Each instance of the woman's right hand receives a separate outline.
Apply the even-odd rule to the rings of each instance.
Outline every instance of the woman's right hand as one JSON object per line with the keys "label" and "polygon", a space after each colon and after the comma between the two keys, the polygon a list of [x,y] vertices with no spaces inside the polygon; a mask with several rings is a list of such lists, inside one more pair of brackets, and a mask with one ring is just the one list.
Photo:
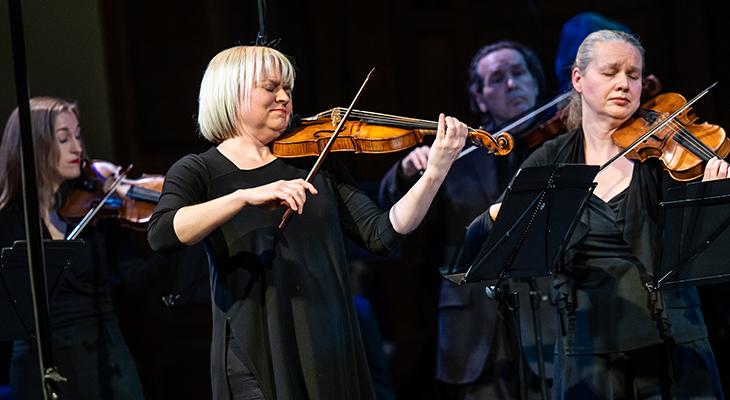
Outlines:
{"label": "woman's right hand", "polygon": [[281,180],[260,186],[242,190],[242,195],[246,204],[256,206],[276,206],[278,205],[287,206],[301,215],[306,199],[306,192],[308,191],[315,196],[319,193],[311,183],[307,182],[303,179],[295,179],[293,180]]}
{"label": "woman's right hand", "polygon": [[502,203],[496,203],[489,207],[489,214],[492,220],[496,222]]}
{"label": "woman's right hand", "polygon": [[404,177],[410,178],[425,170],[428,164],[428,157],[431,146],[425,145],[412,150],[401,162],[401,169]]}

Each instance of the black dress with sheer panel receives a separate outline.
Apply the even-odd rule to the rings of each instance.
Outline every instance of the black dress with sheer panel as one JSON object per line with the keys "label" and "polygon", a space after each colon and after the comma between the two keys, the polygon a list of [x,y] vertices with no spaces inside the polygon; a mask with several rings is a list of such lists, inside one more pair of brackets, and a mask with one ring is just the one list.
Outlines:
{"label": "black dress with sheer panel", "polygon": [[[372,252],[386,252],[397,243],[399,236],[394,230],[387,215],[354,186],[342,168],[335,161],[328,161],[312,182],[319,192],[316,196],[309,195],[302,215],[294,215],[283,232],[276,229],[283,213],[283,208],[247,206],[205,239],[209,257],[213,319],[211,369],[214,398],[321,399],[372,399],[373,391],[353,303],[342,231]],[[256,187],[278,180],[304,179],[313,160],[307,159],[288,160],[278,159],[252,170],[240,170],[214,147],[206,152],[181,158],[168,172],[160,201],[149,226],[148,239],[154,250],[171,250],[183,246],[173,230],[173,218],[178,209],[220,197],[241,189]]]}
{"label": "black dress with sheer panel", "polygon": [[[664,389],[672,391],[663,394],[673,398],[722,396],[718,375],[700,307],[699,297],[696,288],[682,288],[652,292],[648,290],[660,258],[663,223],[660,203],[668,189],[682,184],[671,179],[656,159],[634,164],[630,184],[623,192],[606,202],[593,195],[570,237],[556,269],[553,286],[557,293],[561,332],[557,342],[553,399],[614,398],[630,393],[637,398],[649,398],[653,395],[661,396]],[[559,136],[547,142],[524,162],[520,168],[567,163],[585,163],[583,131],[579,129]],[[484,231],[492,223],[487,211],[468,228],[475,232]]]}

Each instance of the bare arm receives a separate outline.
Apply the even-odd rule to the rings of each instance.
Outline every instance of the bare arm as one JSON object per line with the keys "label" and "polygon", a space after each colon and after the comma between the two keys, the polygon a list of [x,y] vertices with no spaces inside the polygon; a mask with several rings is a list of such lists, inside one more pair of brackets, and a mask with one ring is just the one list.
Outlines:
{"label": "bare arm", "polygon": [[414,230],[421,222],[453,163],[464,145],[467,134],[467,127],[456,119],[440,114],[439,119],[439,125],[436,138],[428,154],[428,162],[424,173],[411,189],[390,209],[389,217],[395,231],[401,234],[406,234]]}

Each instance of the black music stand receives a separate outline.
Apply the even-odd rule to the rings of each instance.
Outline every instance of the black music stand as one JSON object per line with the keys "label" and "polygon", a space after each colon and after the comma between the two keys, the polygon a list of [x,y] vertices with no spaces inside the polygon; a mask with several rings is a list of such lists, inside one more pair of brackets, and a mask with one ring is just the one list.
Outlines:
{"label": "black music stand", "polygon": [[727,253],[730,248],[730,179],[692,183],[668,190],[665,201],[659,204],[664,210],[665,222],[661,263],[655,274],[654,289],[659,290],[716,283],[730,280],[730,260]]}
{"label": "black music stand", "polygon": [[[15,241],[12,247],[2,249],[0,253],[0,320],[4,322],[0,326],[0,340],[31,339],[35,333],[35,328],[31,292],[27,262],[27,241]],[[47,279],[46,286],[48,302],[52,303],[54,295],[60,284],[80,253],[80,249],[84,242],[80,240],[69,241],[63,240],[43,240],[46,263],[46,273]]]}
{"label": "black music stand", "polygon": [[[600,167],[580,164],[558,164],[551,166],[520,169],[508,188],[499,213],[499,217],[475,259],[465,273],[448,274],[444,277],[459,285],[469,283],[498,280],[494,287],[487,287],[487,296],[506,303],[507,307],[512,311],[518,343],[518,368],[521,398],[526,398],[526,388],[524,374],[518,292],[501,293],[500,284],[503,279],[518,278],[532,278],[552,275],[554,266],[562,253],[590,196],[595,188],[594,179]],[[544,369],[541,344],[537,342],[542,394],[546,396]]]}

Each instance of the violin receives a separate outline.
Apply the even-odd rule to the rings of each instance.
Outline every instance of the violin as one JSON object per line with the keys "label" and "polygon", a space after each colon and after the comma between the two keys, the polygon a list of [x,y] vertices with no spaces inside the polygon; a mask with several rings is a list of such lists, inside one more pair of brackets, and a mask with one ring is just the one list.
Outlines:
{"label": "violin", "polygon": [[[350,117],[344,122],[342,131],[332,144],[331,151],[336,152],[348,151],[358,153],[386,153],[395,152],[412,147],[423,142],[425,135],[435,135],[438,122],[364,111],[352,110]],[[338,107],[317,114],[311,117],[303,118],[296,128],[271,143],[271,150],[275,156],[285,158],[291,157],[316,156],[320,154],[343,117],[346,110]],[[514,146],[514,141],[507,131],[494,136],[481,129],[469,128],[468,138],[474,145],[484,148],[489,152],[500,156],[508,154]]]}
{"label": "violin", "polygon": [[[126,178],[126,172],[120,173],[121,167],[107,161],[97,160],[92,162],[85,160],[82,166],[82,175],[65,194],[63,203],[59,210],[60,215],[68,224],[79,224],[93,209],[98,208],[94,215],[88,218],[94,219],[103,218],[114,218],[122,221],[125,226],[138,230],[146,230],[146,224],[149,220],[159,199],[164,179],[164,175],[144,175],[137,179]],[[112,188],[111,181],[115,183]]]}
{"label": "violin", "polygon": [[[619,154],[642,162],[650,158],[658,158],[673,179],[680,181],[689,181],[702,176],[706,162],[713,157],[724,159],[730,152],[730,141],[722,127],[705,122],[697,123],[698,118],[689,106],[711,88],[712,86],[689,102],[681,95],[676,93],[664,93],[644,103],[631,118],[612,134],[613,143],[625,150]],[[608,165],[615,158],[603,165]],[[675,115],[672,119],[669,114]]]}
{"label": "violin", "polygon": [[541,145],[546,141],[553,138],[566,131],[564,120],[564,109],[561,109],[547,119],[522,134],[519,138],[526,148],[529,150],[535,149]]}

